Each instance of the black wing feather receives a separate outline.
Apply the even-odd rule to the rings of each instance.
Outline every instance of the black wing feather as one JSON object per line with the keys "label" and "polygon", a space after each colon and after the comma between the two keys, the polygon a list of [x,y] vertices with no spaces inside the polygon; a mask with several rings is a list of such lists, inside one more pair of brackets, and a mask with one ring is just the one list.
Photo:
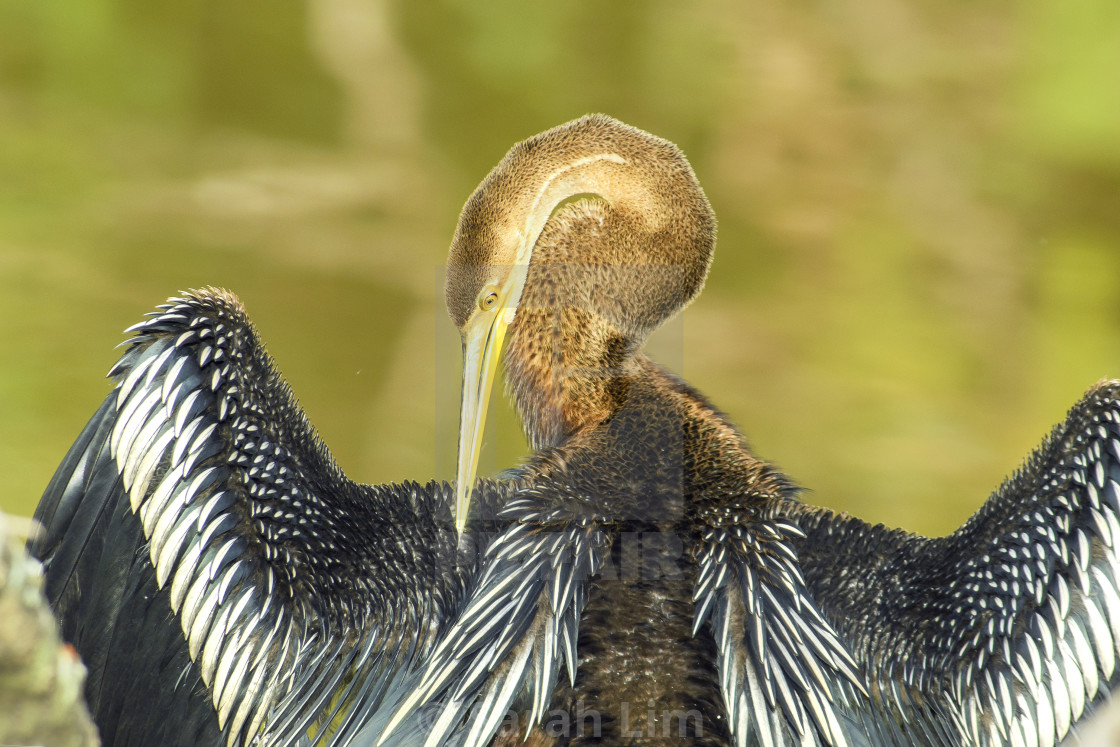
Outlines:
{"label": "black wing feather", "polygon": [[29,548],[45,565],[47,594],[61,622],[63,637],[75,645],[89,668],[86,694],[106,744],[289,743],[310,733],[329,734],[328,721],[360,698],[371,709],[399,669],[430,644],[447,612],[460,599],[471,559],[459,560],[446,484],[359,486],[346,479],[319,440],[269,358],[238,300],[227,292],[208,289],[173,299],[140,325],[112,373],[117,385],[76,440],[47,488],[36,515],[45,530]]}
{"label": "black wing feather", "polygon": [[817,509],[790,504],[779,511],[795,517],[808,535],[796,545],[807,583],[818,604],[864,666],[875,697],[867,703],[867,718],[891,733],[896,725],[910,742],[929,744],[1057,744],[1120,683],[1120,381],[1093,387],[1024,464],[958,532],[944,538],[926,539]]}
{"label": "black wing feather", "polygon": [[[45,592],[58,617],[63,638],[75,645],[87,667],[86,697],[105,744],[214,744],[221,741],[216,716],[205,688],[182,643],[182,633],[171,618],[167,591],[158,589],[151,564],[147,561],[142,527],[128,507],[108,442],[116,414],[114,392],[107,398],[83,430],[54,475],[34,516],[44,530],[29,544],[32,554],[44,560]],[[175,687],[167,687],[167,673],[179,672]]]}
{"label": "black wing feather", "polygon": [[380,712],[365,725],[359,738],[380,745],[408,745],[478,747],[488,745],[511,707],[525,712],[524,729],[527,733],[543,721],[553,696],[563,659],[573,681],[578,663],[576,652],[580,616],[587,600],[587,580],[601,569],[614,535],[588,498],[557,482],[541,481],[512,495],[498,516],[511,524],[487,546],[480,571],[457,618],[415,673],[395,688]]}
{"label": "black wing feather", "polygon": [[858,744],[867,731],[851,708],[868,697],[862,673],[835,629],[822,616],[807,589],[791,542],[804,536],[799,527],[784,517],[764,520],[746,512],[728,515],[722,512],[706,515],[709,524],[702,533],[694,600],[696,604],[694,631],[709,623],[718,652],[717,666],[730,730],[736,745],[772,747],[789,743],[836,746]]}

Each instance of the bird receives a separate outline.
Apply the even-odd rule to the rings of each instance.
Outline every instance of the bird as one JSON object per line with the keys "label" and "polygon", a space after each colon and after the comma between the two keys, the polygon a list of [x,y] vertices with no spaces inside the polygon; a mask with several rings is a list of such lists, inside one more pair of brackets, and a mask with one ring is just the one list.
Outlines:
{"label": "bird", "polygon": [[[44,564],[47,593],[62,629],[90,668],[86,694],[105,743],[469,745],[1056,744],[1116,688],[1120,639],[1120,381],[1098,382],[960,530],[941,538],[925,538],[803,503],[796,482],[753,452],[739,429],[702,394],[641,352],[647,335],[698,296],[715,249],[716,218],[688,160],[674,144],[604,115],[587,115],[515,144],[466,202],[451,244],[446,287],[447,312],[463,337],[464,371],[456,481],[363,486],[346,479],[307,421],[235,295],[210,287],[174,298],[132,329],[128,348],[110,373],[115,386],[64,458],[35,514],[45,528],[29,547]],[[500,363],[533,454],[496,478],[476,478],[488,400]]]}

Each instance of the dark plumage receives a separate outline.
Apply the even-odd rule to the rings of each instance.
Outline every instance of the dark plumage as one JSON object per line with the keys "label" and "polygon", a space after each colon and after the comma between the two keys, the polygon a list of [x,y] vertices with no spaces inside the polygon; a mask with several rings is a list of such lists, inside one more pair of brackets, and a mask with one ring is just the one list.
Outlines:
{"label": "dark plumage", "polygon": [[[118,383],[65,457],[35,513],[46,530],[29,548],[46,565],[46,592],[58,614],[64,638],[75,645],[88,666],[87,697],[105,743],[180,744],[236,743],[259,731],[268,711],[291,689],[292,718],[326,715],[330,704],[309,707],[322,692],[329,695],[352,681],[366,702],[376,702],[378,690],[413,654],[424,649],[459,601],[472,559],[459,564],[446,484],[361,486],[346,479],[314,433],[263,348],[240,303],[226,292],[208,289],[172,301],[136,328],[129,349],[111,373]],[[294,734],[283,716],[271,715],[269,733]]]}
{"label": "dark plumage", "polygon": [[[468,200],[452,243],[447,286],[448,311],[464,336],[465,370],[459,469],[452,526],[452,488],[442,484],[359,487],[342,476],[294,403],[235,298],[210,290],[174,300],[141,326],[114,374],[118,385],[68,454],[36,513],[48,530],[31,548],[47,565],[48,592],[69,638],[87,660],[92,708],[107,742],[290,742],[314,724],[338,744],[589,744],[1052,744],[1116,684],[1120,612],[1115,544],[1120,537],[1120,383],[1098,385],[1016,475],[957,534],[930,541],[798,503],[790,480],[751,452],[731,422],[694,390],[640,353],[645,336],[700,292],[714,249],[715,219],[686,159],[673,145],[606,117],[591,115],[516,145]],[[488,394],[505,337],[507,383],[535,451],[526,464],[496,482],[473,480]],[[160,706],[158,714],[135,709],[137,699]]]}

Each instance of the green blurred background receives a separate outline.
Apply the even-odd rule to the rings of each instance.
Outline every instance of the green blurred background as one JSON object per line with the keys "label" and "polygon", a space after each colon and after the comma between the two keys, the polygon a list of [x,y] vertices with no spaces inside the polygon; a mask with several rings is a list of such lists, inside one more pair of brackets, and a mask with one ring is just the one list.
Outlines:
{"label": "green blurred background", "polygon": [[[370,482],[453,475],[459,347],[442,306],[441,265],[462,201],[513,142],[589,111],[603,111],[677,142],[689,156],[721,219],[719,248],[706,292],[655,344],[659,354],[741,424],[757,449],[811,489],[805,499],[924,533],[947,532],[970,514],[1089,385],[1120,372],[1120,7],[1115,0],[942,2],[938,0],[569,2],[551,4],[352,0],[0,0],[0,509],[28,516],[56,464],[105,393],[121,330],[176,290],[213,283],[237,291],[320,432],[350,475]],[[526,448],[508,407],[493,418],[484,469],[495,470],[522,457]]]}

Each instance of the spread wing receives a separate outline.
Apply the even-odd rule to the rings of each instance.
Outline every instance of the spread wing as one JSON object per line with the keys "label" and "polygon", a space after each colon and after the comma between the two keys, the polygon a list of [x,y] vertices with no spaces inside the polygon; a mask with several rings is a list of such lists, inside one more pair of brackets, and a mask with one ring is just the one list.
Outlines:
{"label": "spread wing", "polygon": [[607,532],[601,528],[591,504],[558,486],[539,483],[516,494],[498,515],[512,524],[487,547],[479,579],[473,584],[465,608],[407,685],[400,688],[401,698],[387,706],[365,733],[378,744],[435,746],[446,744],[475,747],[489,744],[511,708],[527,713],[523,727],[527,732],[542,722],[553,696],[563,656],[571,682],[576,676],[579,619],[587,598],[586,580],[600,569],[611,544]]}
{"label": "spread wing", "polygon": [[[866,704],[868,720],[920,743],[991,745],[1053,745],[1069,735],[1080,719],[1117,687],[1120,639],[1120,382],[1105,382],[1092,389],[1020,468],[963,527],[949,537],[927,540],[815,509],[787,506],[807,535],[797,546],[803,571],[812,596],[866,669],[873,698]],[[942,742],[921,735],[950,734]]]}
{"label": "spread wing", "polygon": [[46,491],[35,516],[45,529],[29,548],[45,565],[47,594],[60,620],[64,638],[74,644],[89,668],[86,696],[106,743],[191,744],[292,743],[296,737],[334,733],[351,703],[375,704],[398,670],[428,645],[448,609],[456,606],[464,584],[445,484],[360,486],[345,478],[315,434],[265,351],[238,300],[226,292],[209,289],[173,299],[136,328],[125,353],[110,374],[117,384],[72,446]]}
{"label": "spread wing", "polygon": [[791,541],[804,536],[796,524],[781,518],[762,520],[748,511],[740,515],[720,513],[705,516],[709,523],[702,533],[695,593],[694,635],[708,621],[718,652],[717,666],[730,729],[737,745],[848,745],[850,724],[847,715],[851,703],[867,697],[862,675],[834,628],[823,618],[806,588]]}

